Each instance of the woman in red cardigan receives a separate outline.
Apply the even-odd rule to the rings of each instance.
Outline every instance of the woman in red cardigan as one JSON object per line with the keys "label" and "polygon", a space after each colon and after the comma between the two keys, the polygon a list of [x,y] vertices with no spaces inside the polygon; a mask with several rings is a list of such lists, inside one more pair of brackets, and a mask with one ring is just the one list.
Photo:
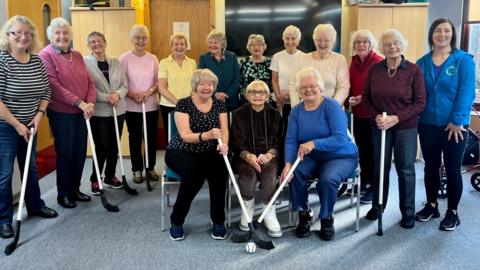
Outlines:
{"label": "woman in red cardigan", "polygon": [[347,106],[352,106],[353,122],[354,127],[353,131],[356,143],[359,150],[360,159],[361,177],[362,181],[361,192],[364,193],[360,199],[362,203],[371,203],[373,199],[373,193],[370,187],[373,176],[373,153],[372,134],[369,114],[365,109],[362,100],[368,71],[372,65],[381,61],[383,58],[374,51],[377,43],[372,33],[369,30],[361,29],[354,33],[352,37],[353,43],[353,55],[349,69],[350,81],[350,92]]}

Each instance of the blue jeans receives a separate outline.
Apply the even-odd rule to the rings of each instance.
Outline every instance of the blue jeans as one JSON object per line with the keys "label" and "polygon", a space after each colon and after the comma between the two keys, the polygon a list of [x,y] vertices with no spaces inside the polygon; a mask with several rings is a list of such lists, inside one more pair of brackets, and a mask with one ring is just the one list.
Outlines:
{"label": "blue jeans", "polygon": [[333,213],[333,209],[336,202],[338,189],[341,182],[349,177],[358,165],[358,156],[356,155],[349,157],[338,158],[326,160],[322,157],[322,152],[314,150],[308,155],[304,156],[303,160],[298,166],[294,172],[290,187],[293,211],[302,211],[308,209],[308,189],[313,179],[317,179],[316,189],[319,196],[320,208],[319,218],[324,219],[328,217]]}
{"label": "blue jeans", "polygon": [[[27,149],[28,144],[23,137],[19,136],[16,130],[9,124],[4,122],[0,122],[0,145],[2,145],[2,149],[0,152],[0,225],[12,223],[13,213],[12,180],[15,158],[17,158],[17,162],[20,170],[20,177],[22,177],[24,169]],[[34,137],[31,156],[30,159],[25,198],[27,211],[37,211],[46,205],[40,197],[40,190],[38,180],[37,170],[35,162],[35,153],[36,137]]]}
{"label": "blue jeans", "polygon": [[[408,129],[404,130],[386,130],[385,147],[384,182],[383,189],[383,207],[385,208],[388,200],[389,178],[392,160],[392,151],[394,156],[394,162],[398,177],[399,193],[399,207],[403,217],[413,217],[415,213],[415,185],[416,179],[414,162],[415,162],[417,146],[417,129]],[[372,128],[374,151],[374,180],[372,184],[374,195],[373,206],[378,205],[379,195],[380,161],[381,131],[376,128]]]}
{"label": "blue jeans", "polygon": [[57,177],[57,189],[59,197],[66,197],[74,194],[74,192],[78,191],[81,183],[81,178],[86,158],[87,134],[85,119],[82,113],[64,113],[47,110],[50,126],[52,130],[57,157],[56,161]]}
{"label": "blue jeans", "polygon": [[422,151],[425,162],[425,175],[424,179],[427,198],[428,203],[436,203],[439,188],[440,176],[439,170],[441,165],[442,153],[447,177],[447,186],[448,208],[456,210],[462,194],[463,186],[461,171],[461,167],[464,153],[468,138],[468,131],[462,132],[464,139],[456,143],[454,139],[448,140],[448,131],[445,131],[446,126],[436,126],[424,124],[419,124],[418,129]]}

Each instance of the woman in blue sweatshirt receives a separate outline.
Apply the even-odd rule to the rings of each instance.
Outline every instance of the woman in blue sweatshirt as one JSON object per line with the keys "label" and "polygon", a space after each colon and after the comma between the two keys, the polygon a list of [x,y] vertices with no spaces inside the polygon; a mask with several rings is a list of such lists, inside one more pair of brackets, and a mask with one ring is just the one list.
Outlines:
{"label": "woman in blue sweatshirt", "polygon": [[324,83],[316,69],[309,67],[301,70],[297,73],[297,85],[303,101],[292,109],[289,119],[285,142],[285,166],[282,172],[281,181],[287,181],[286,175],[297,157],[302,159],[294,173],[290,186],[293,211],[299,211],[299,223],[295,231],[297,237],[305,237],[309,235],[311,222],[313,215],[308,205],[308,194],[309,180],[314,179],[318,180],[316,187],[321,206],[319,216],[321,223],[320,238],[331,241],[335,235],[333,223],[333,210],[337,195],[337,191],[341,181],[347,179],[358,165],[358,151],[347,132],[347,119],[338,102],[331,98],[323,96]]}
{"label": "woman in blue sweatshirt", "polygon": [[431,48],[430,52],[416,62],[423,71],[427,95],[427,101],[425,109],[420,117],[418,130],[425,163],[425,183],[427,202],[424,208],[415,215],[416,220],[425,222],[431,219],[440,217],[437,200],[437,195],[439,188],[439,169],[441,165],[442,153],[447,177],[447,185],[448,207],[444,218],[440,223],[439,230],[453,231],[460,223],[457,210],[463,188],[461,172],[462,159],[468,136],[467,129],[470,122],[470,111],[475,95],[475,69],[472,56],[461,50],[456,48],[456,33],[453,23],[444,17],[434,21],[429,30],[428,41]]}

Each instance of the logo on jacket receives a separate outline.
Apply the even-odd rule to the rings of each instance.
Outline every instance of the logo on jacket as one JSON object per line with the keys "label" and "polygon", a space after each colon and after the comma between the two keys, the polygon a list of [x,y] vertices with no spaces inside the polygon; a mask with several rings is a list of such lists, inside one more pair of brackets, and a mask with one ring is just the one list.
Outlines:
{"label": "logo on jacket", "polygon": [[446,69],[446,74],[450,76],[452,76],[456,73],[456,69],[455,66],[451,66]]}

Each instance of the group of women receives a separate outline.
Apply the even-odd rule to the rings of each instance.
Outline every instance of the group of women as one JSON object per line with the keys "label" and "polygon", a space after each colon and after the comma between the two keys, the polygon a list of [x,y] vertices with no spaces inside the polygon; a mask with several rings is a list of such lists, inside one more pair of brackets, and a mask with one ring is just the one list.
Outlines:
{"label": "group of women", "polygon": [[[381,214],[378,206],[380,143],[381,130],[386,130],[384,206],[388,197],[388,182],[392,152],[398,175],[402,228],[413,228],[414,220],[425,221],[440,216],[436,199],[442,153],[448,177],[448,208],[439,229],[452,230],[460,224],[457,209],[462,191],[460,169],[474,93],[474,64],[471,56],[456,48],[456,33],[452,23],[446,19],[435,20],[429,31],[430,52],[414,64],[403,57],[408,41],[395,29],[386,30],[380,38],[379,49],[385,59],[374,52],[376,40],[368,30],[359,30],[353,36],[353,55],[349,70],[345,57],[332,51],[337,34],[332,25],[319,24],[312,33],[316,51],[306,54],[297,49],[302,35],[296,26],[288,26],[283,33],[284,50],[269,58],[263,55],[267,45],[262,35],[251,34],[247,43],[250,56],[238,62],[235,54],[226,50],[226,36],[214,30],[207,37],[209,51],[201,55],[198,63],[186,56],[188,37],[177,33],[170,37],[171,54],[160,61],[145,49],[150,35],[145,25],[134,25],[129,33],[134,48],[116,60],[105,55],[106,39],[102,33],[92,32],[87,39],[91,54],[85,57],[71,48],[71,27],[63,18],[53,18],[47,32],[50,43],[36,56],[38,45],[36,28],[27,17],[14,16],[1,28],[0,37],[0,141],[9,147],[0,154],[0,237],[13,237],[12,221],[13,211],[11,188],[13,162],[16,156],[22,170],[25,163],[26,142],[29,136],[34,136],[42,116],[48,115],[57,154],[57,175],[58,203],[65,208],[74,208],[76,203],[92,199],[79,190],[86,154],[86,120],[91,122],[100,169],[105,166],[104,179],[90,176],[92,193],[100,194],[98,180],[114,188],[121,188],[123,183],[114,176],[118,152],[115,140],[114,117],[127,123],[134,183],[141,183],[145,177],[158,181],[155,170],[156,130],[160,110],[164,125],[168,123],[168,114],[173,111],[178,132],[168,143],[165,161],[182,179],[171,217],[170,237],[174,240],[184,239],[183,225],[193,200],[206,178],[209,184],[212,233],[213,239],[224,239],[226,235],[224,207],[228,175],[222,156],[233,152],[232,162],[247,211],[241,218],[239,228],[246,231],[254,213],[256,181],[261,183],[260,200],[264,209],[276,189],[278,173],[281,181],[290,181],[293,210],[299,212],[299,223],[294,233],[299,237],[309,236],[313,215],[308,203],[308,188],[312,179],[317,179],[316,187],[320,200],[321,239],[330,240],[335,238],[333,210],[340,182],[350,176],[360,162],[363,195],[361,201],[373,204],[366,218],[374,221]],[[35,162],[30,162],[26,199],[28,215],[55,218],[58,214],[41,200]],[[428,204],[415,215],[415,167],[417,125],[425,161],[425,183]],[[282,233],[274,208],[264,218],[270,237],[281,237]],[[355,143],[351,139],[343,106],[353,108]],[[146,117],[148,148],[148,163],[142,155],[143,113]],[[302,159],[291,180],[285,178],[296,158]]]}

